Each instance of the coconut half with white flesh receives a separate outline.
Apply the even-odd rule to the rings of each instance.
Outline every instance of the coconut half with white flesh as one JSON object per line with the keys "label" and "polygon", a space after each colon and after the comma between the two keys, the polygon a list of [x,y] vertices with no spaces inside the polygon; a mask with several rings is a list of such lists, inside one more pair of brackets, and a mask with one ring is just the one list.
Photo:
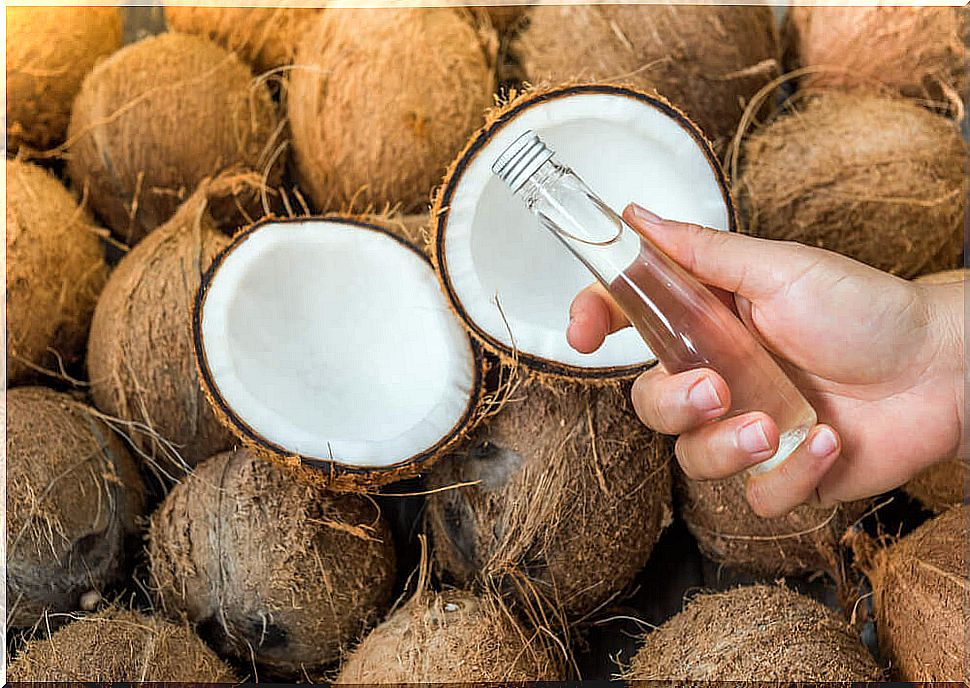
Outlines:
{"label": "coconut half with white flesh", "polygon": [[355,490],[415,475],[469,429],[476,415],[482,380],[481,353],[451,312],[426,257],[384,227],[342,217],[265,220],[240,233],[213,263],[200,288],[193,320],[195,348],[203,385],[217,414],[242,441],[264,456],[307,467],[303,474],[337,489]]}
{"label": "coconut half with white flesh", "polygon": [[554,151],[557,159],[570,167],[617,212],[633,201],[665,217],[729,231],[736,230],[736,217],[726,178],[708,141],[686,116],[659,96],[613,85],[590,84],[527,92],[491,113],[488,121],[453,162],[436,197],[432,214],[434,262],[448,299],[475,338],[507,362],[516,361],[536,371],[558,377],[597,379],[631,378],[655,362],[655,357],[632,328],[614,334],[594,354],[578,354],[566,341],[570,304],[575,295],[592,281],[592,275],[560,243],[492,171],[493,162],[525,131],[532,130]]}

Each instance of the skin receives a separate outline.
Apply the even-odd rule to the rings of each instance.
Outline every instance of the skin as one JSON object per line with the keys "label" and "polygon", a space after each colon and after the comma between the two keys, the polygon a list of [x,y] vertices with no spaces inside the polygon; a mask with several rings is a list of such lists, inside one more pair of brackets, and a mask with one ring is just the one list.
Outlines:
{"label": "skin", "polygon": [[[963,284],[923,285],[905,281],[835,253],[794,243],[765,240],[662,219],[632,203],[623,213],[626,221],[733,306],[748,328],[773,353],[816,411],[820,420],[806,440],[781,466],[748,479],[746,497],[756,514],[778,518],[804,502],[825,506],[875,495],[898,486],[932,464],[956,456],[964,442],[964,347]],[[631,395],[640,420],[657,431],[679,435],[676,445],[677,460],[690,479],[725,479],[771,457],[777,448],[779,431],[769,416],[755,411],[713,423],[730,409],[730,391],[724,380],[713,370],[700,369],[672,375],[659,365],[637,378]],[[599,284],[584,289],[572,302],[567,340],[579,352],[594,352],[609,334],[630,325],[627,319]]]}

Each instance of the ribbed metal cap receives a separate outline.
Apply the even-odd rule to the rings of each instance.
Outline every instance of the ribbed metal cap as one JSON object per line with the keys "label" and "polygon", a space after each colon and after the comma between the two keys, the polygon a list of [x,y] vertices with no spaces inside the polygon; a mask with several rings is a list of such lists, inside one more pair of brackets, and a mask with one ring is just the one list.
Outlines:
{"label": "ribbed metal cap", "polygon": [[498,176],[515,192],[547,161],[553,156],[553,152],[549,150],[533,130],[528,130],[515,139],[496,160],[493,164],[491,170]]}

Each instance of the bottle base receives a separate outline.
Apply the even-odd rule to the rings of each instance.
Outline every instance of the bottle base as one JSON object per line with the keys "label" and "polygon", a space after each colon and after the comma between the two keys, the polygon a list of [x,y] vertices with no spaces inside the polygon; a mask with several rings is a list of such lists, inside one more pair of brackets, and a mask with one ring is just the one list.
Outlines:
{"label": "bottle base", "polygon": [[814,422],[799,426],[781,434],[779,441],[779,447],[776,453],[770,458],[748,469],[749,475],[757,475],[765,473],[773,469],[778,466],[805,441],[811,429],[814,425]]}

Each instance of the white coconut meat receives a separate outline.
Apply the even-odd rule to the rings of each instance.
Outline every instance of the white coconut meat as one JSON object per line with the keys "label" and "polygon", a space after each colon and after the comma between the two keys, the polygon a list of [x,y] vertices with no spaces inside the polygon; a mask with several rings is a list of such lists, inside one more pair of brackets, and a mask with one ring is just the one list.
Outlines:
{"label": "white coconut meat", "polygon": [[242,435],[282,453],[354,467],[391,467],[424,455],[457,433],[471,410],[479,381],[477,359],[470,340],[443,297],[431,266],[421,254],[380,229],[346,220],[313,220],[266,222],[239,237],[213,265],[201,294],[196,317],[196,340],[204,380],[217,406]]}
{"label": "white coconut meat", "polygon": [[576,294],[593,280],[592,275],[575,259],[491,170],[492,163],[524,130],[534,130],[564,164],[568,165],[617,212],[633,201],[667,218],[731,230],[734,214],[725,181],[709,148],[684,118],[658,101],[632,91],[603,86],[567,88],[541,95],[523,106],[514,107],[481,132],[458,161],[439,201],[436,256],[446,289],[463,319],[488,347],[510,355],[514,349],[521,361],[555,373],[604,377],[627,374],[656,360],[634,329],[615,334],[594,354],[580,354],[566,342],[569,305]]}

